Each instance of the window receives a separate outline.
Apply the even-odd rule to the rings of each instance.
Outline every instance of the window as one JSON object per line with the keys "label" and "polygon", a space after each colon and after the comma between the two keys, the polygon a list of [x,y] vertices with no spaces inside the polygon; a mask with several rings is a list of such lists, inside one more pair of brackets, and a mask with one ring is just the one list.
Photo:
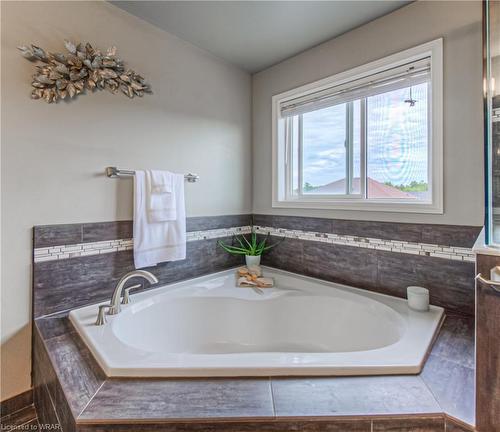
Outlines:
{"label": "window", "polygon": [[273,207],[301,207],[442,213],[442,41],[438,40],[273,97]]}

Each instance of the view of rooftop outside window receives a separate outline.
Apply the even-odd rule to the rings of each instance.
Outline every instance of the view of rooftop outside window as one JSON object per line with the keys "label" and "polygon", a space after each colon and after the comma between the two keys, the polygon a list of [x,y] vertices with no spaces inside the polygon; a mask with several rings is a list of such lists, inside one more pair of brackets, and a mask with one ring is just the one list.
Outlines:
{"label": "view of rooftop outside window", "polygon": [[[345,194],[346,170],[346,159],[347,155],[346,148],[346,103],[310,112],[303,115],[303,193],[314,193]],[[323,188],[335,185],[331,190],[325,191]]]}
{"label": "view of rooftop outside window", "polygon": [[424,201],[430,201],[430,189],[428,185],[428,84],[424,83],[412,87],[410,96],[410,88],[405,88],[377,95],[367,98],[367,192],[368,198],[379,198],[412,199]]}
{"label": "view of rooftop outside window", "polygon": [[360,100],[336,105],[295,116],[293,132],[293,147],[294,183],[293,190],[297,192],[299,182],[300,156],[299,134],[302,133],[302,194],[307,195],[357,195],[365,193],[361,190],[362,184],[361,147],[362,133],[366,134],[365,154],[366,160],[366,199],[380,199],[430,201],[431,197],[428,175],[428,83],[415,85],[364,98],[366,126],[362,125],[362,104]]}

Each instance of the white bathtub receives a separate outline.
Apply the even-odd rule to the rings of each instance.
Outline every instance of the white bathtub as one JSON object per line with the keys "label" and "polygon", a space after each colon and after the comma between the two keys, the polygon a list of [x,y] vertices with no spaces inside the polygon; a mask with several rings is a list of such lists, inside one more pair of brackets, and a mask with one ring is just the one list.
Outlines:
{"label": "white bathtub", "polygon": [[276,287],[260,294],[251,289],[235,287],[235,271],[231,270],[161,287],[131,296],[134,303],[124,307],[120,314],[107,317],[108,323],[103,326],[95,326],[97,304],[71,311],[70,319],[108,376],[166,377],[237,376],[414,374],[420,372],[428,350],[443,316],[443,309],[432,306],[429,312],[416,312],[409,309],[405,300],[276,270],[264,268],[265,274],[275,278]]}

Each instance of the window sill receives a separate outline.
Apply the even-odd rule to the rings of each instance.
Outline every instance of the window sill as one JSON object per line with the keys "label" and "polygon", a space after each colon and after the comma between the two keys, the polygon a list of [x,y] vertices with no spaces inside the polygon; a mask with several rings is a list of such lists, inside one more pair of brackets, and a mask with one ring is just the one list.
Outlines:
{"label": "window sill", "polygon": [[363,202],[356,202],[349,200],[307,200],[299,201],[295,200],[285,201],[274,200],[272,204],[272,208],[287,208],[310,209],[350,210],[359,211],[393,212],[402,213],[414,213],[437,214],[443,214],[443,209],[442,205],[433,203],[404,203],[367,201]]}

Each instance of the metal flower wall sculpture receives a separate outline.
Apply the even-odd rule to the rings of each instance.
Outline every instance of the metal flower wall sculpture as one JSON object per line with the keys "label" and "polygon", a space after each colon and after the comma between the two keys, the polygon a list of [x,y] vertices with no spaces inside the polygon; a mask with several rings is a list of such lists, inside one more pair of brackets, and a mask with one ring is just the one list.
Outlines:
{"label": "metal flower wall sculpture", "polygon": [[96,89],[106,89],[113,93],[120,90],[130,98],[137,96],[141,97],[146,93],[152,93],[150,85],[146,83],[143,77],[130,69],[125,69],[123,61],[116,56],[116,47],[111,47],[104,53],[92,47],[89,43],[76,45],[70,41],[64,41],[68,53],[47,53],[41,48],[34,45],[18,47],[24,57],[29,60],[42,63],[36,66],[37,70],[33,77],[31,98],[36,99],[42,99],[49,103],[56,102],[60,99],[73,98],[86,90],[92,91]]}

